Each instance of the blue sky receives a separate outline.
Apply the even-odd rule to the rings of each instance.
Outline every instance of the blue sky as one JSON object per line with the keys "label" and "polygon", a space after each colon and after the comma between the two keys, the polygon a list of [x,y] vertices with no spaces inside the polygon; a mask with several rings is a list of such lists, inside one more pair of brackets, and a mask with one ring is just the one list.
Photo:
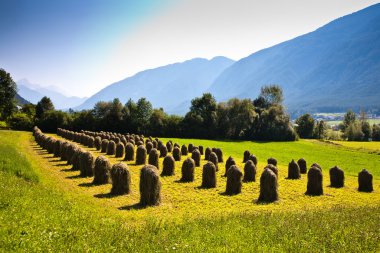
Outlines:
{"label": "blue sky", "polygon": [[89,96],[106,86],[142,70],[197,57],[211,58],[218,55],[222,55],[235,59],[244,57],[256,51],[313,30],[336,18],[353,12],[378,2],[369,0],[308,0],[260,1],[250,0],[73,0],[0,0],[1,7],[0,22],[1,27],[0,38],[0,67],[10,72],[16,81],[25,78],[33,83],[58,86],[72,95]]}

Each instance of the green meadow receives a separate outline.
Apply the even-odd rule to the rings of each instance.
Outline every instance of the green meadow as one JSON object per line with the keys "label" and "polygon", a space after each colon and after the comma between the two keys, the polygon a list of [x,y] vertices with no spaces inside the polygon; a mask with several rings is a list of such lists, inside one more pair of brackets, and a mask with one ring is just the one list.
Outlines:
{"label": "green meadow", "polygon": [[[220,163],[216,189],[201,189],[201,168],[196,168],[194,183],[178,183],[181,173],[181,162],[176,162],[176,174],[171,177],[162,177],[162,202],[160,206],[141,209],[137,205],[139,198],[139,172],[142,166],[137,166],[132,162],[126,162],[132,174],[132,192],[128,195],[114,197],[109,195],[111,185],[93,186],[91,178],[81,178],[78,171],[72,171],[66,163],[46,152],[35,143],[30,132],[0,131],[0,251],[7,252],[17,251],[30,252],[81,252],[85,251],[98,252],[166,252],[170,251],[191,252],[374,252],[380,251],[380,155],[371,149],[356,148],[334,143],[316,141],[278,142],[220,141],[180,139],[170,139],[181,144],[202,145],[206,147],[220,147],[223,151],[225,161],[231,155],[242,169],[243,152],[247,150],[256,155],[259,161],[256,182],[244,183],[241,194],[233,196],[223,195],[226,185],[224,162]],[[305,174],[300,180],[287,180],[287,165],[293,159],[297,160],[302,157],[307,161],[309,166],[315,162],[321,165],[323,172],[324,196],[310,197],[305,195],[307,179]],[[259,178],[269,156],[278,159],[279,177],[279,201],[271,204],[256,204],[259,192]],[[374,175],[374,193],[362,193],[357,191],[357,174],[364,167]],[[345,187],[340,189],[330,188],[328,169],[336,165],[343,169],[346,176]],[[123,159],[107,156],[113,165]],[[101,152],[77,144],[98,156]]]}

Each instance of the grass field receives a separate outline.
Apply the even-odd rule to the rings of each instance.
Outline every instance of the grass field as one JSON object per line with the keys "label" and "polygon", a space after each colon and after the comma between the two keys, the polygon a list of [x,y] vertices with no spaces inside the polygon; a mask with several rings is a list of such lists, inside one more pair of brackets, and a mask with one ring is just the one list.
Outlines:
{"label": "grass field", "polygon": [[[181,162],[176,162],[176,176],[162,178],[162,206],[139,209],[137,204],[139,200],[138,181],[140,166],[136,166],[131,162],[127,162],[132,174],[132,194],[113,198],[109,193],[111,185],[93,186],[90,178],[81,178],[64,163],[38,147],[33,141],[30,133],[22,132],[0,131],[0,220],[0,249],[4,251],[127,251],[150,252],[157,251],[212,252],[293,251],[315,252],[330,251],[342,252],[379,251],[380,244],[380,155],[364,151],[316,141],[306,141],[275,143],[240,142],[171,139],[181,144],[192,144],[222,148],[225,161],[231,154],[241,167],[243,150],[249,150],[259,158],[257,182],[268,157],[276,157],[279,163],[279,189],[280,201],[272,204],[255,204],[259,190],[259,182],[243,184],[242,194],[234,196],[225,196],[224,164],[219,164],[217,188],[207,190],[199,188],[201,181],[201,168],[196,169],[195,183],[179,183]],[[286,180],[288,163],[303,156],[309,163],[318,162],[324,170],[324,196],[310,197],[304,195],[306,188],[306,178],[304,174],[300,180]],[[374,176],[374,193],[357,193],[357,172],[366,167]],[[341,189],[329,188],[328,168],[338,164],[346,173],[346,186]],[[95,155],[99,155],[98,150],[86,148]],[[121,160],[109,156],[112,164]]]}
{"label": "grass field", "polygon": [[332,141],[333,143],[346,147],[354,149],[359,150],[370,152],[372,152],[380,154],[380,143],[379,141],[367,142],[363,142],[345,141]]}

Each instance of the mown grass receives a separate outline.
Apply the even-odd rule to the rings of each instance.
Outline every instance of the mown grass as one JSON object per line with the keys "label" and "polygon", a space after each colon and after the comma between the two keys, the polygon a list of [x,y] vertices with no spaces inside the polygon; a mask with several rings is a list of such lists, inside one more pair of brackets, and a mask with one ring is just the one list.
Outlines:
{"label": "mown grass", "polygon": [[[68,166],[47,154],[32,143],[30,133],[1,131],[0,136],[7,135],[10,144],[18,150],[13,160],[26,159],[30,163],[23,164],[24,170],[33,172],[38,175],[39,181],[34,183],[10,172],[0,172],[0,251],[88,251],[107,252],[123,250],[130,252],[176,251],[193,252],[223,252],[282,251],[321,252],[328,251],[341,252],[378,251],[380,247],[380,221],[379,180],[375,182],[375,193],[357,193],[355,183],[358,178],[348,177],[353,182],[343,189],[335,190],[325,187],[327,192],[326,196],[312,198],[303,196],[305,179],[297,181],[280,179],[280,202],[266,205],[253,203],[257,196],[258,182],[243,186],[243,194],[231,197],[222,195],[225,178],[218,178],[219,188],[210,191],[196,188],[200,183],[198,173],[194,184],[183,184],[175,182],[180,173],[177,165],[177,175],[173,178],[163,178],[163,204],[158,207],[143,209],[134,208],[138,198],[137,178],[140,166],[129,165],[133,175],[132,182],[133,194],[112,198],[108,194],[111,185],[95,187],[90,184],[91,180],[78,178],[78,172],[68,171]],[[113,163],[118,160],[110,157]],[[285,176],[281,169],[281,176]],[[344,198],[351,199],[345,202]]]}
{"label": "mown grass", "polygon": [[364,142],[345,141],[333,141],[333,143],[346,147],[358,150],[367,151],[371,153],[375,153],[380,154],[380,141]]}

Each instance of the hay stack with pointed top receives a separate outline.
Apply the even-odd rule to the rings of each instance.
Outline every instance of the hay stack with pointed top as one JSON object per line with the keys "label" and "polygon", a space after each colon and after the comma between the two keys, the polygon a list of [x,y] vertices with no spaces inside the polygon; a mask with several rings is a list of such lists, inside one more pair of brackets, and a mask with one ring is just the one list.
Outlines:
{"label": "hay stack with pointed top", "polygon": [[242,184],[242,180],[243,174],[239,168],[235,165],[233,165],[228,169],[227,173],[227,177],[226,192],[224,192],[228,195],[235,195],[241,193]]}

